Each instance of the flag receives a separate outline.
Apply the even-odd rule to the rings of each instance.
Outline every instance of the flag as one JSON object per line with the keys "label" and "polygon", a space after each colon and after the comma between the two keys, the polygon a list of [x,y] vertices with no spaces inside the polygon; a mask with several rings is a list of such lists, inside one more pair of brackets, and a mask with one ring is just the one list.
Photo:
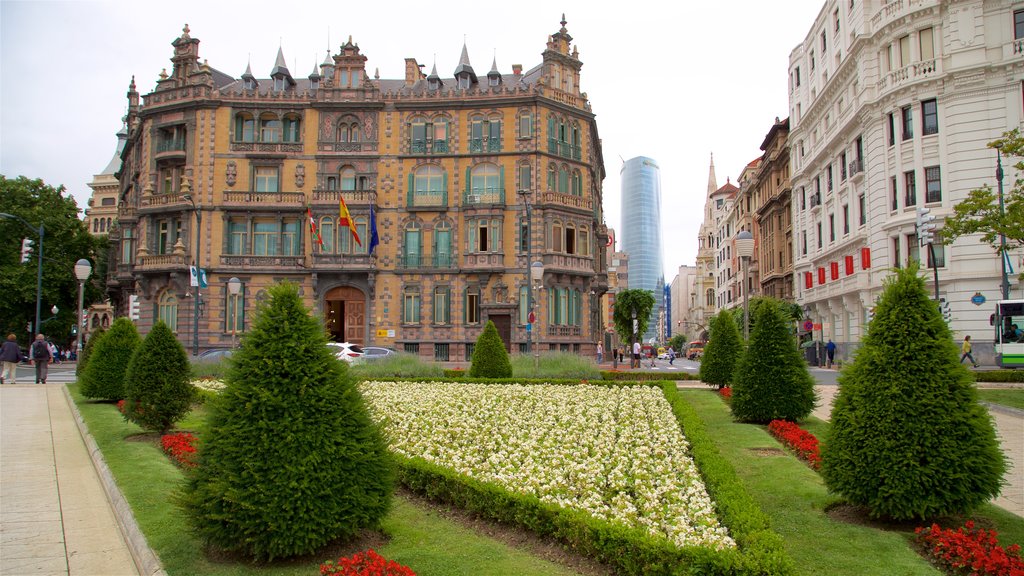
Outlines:
{"label": "flag", "polygon": [[355,223],[350,214],[343,197],[339,193],[339,227],[345,227],[349,228],[354,239],[359,246],[362,246]]}
{"label": "flag", "polygon": [[379,244],[379,240],[375,214],[373,203],[370,206],[370,236],[368,253],[372,254],[375,247]]}
{"label": "flag", "polygon": [[311,236],[317,243],[322,250],[323,246],[323,242],[318,230],[310,208],[307,205],[307,213],[309,218],[309,222],[311,231]]}

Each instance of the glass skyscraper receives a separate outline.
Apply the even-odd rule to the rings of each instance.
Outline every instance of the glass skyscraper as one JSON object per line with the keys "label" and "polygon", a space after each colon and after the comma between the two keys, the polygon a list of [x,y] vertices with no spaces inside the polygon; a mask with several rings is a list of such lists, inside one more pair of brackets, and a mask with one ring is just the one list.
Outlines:
{"label": "glass skyscraper", "polygon": [[625,162],[620,170],[622,191],[622,210],[621,250],[629,254],[628,289],[645,289],[651,292],[655,300],[643,341],[648,342],[653,338],[658,339],[657,329],[659,313],[664,307],[664,274],[662,250],[660,168],[653,159],[640,156]]}

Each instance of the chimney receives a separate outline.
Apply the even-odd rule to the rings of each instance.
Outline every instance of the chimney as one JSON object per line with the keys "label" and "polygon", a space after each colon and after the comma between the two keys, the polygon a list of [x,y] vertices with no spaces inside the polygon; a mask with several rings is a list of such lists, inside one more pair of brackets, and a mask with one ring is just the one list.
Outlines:
{"label": "chimney", "polygon": [[521,76],[522,72],[522,65],[520,64],[513,64],[512,67],[514,76],[518,77]]}
{"label": "chimney", "polygon": [[418,64],[415,58],[405,58],[405,83],[410,86],[421,80],[424,76],[421,70],[422,65]]}

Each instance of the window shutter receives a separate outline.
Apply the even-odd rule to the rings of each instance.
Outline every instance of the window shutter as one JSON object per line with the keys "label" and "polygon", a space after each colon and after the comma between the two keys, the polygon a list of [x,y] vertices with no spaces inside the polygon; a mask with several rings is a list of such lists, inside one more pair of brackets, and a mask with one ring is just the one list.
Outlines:
{"label": "window shutter", "polygon": [[504,184],[505,168],[503,164],[499,169],[499,182],[500,198],[500,202],[504,204],[505,202],[505,182]]}
{"label": "window shutter", "polygon": [[414,180],[415,176],[413,172],[408,175],[407,207],[414,206]]}
{"label": "window shutter", "polygon": [[448,204],[448,199],[447,192],[448,188],[447,183],[447,171],[442,169],[442,205],[447,208]]}

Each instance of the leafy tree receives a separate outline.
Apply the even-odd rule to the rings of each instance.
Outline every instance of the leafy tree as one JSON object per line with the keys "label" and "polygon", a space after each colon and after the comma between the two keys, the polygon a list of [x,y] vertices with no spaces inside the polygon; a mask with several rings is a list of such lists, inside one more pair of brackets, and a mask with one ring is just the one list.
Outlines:
{"label": "leafy tree", "polygon": [[757,321],[754,325],[748,348],[742,355],[733,378],[732,412],[736,420],[754,422],[768,422],[775,419],[794,421],[804,418],[813,410],[815,402],[814,381],[809,373],[792,336],[788,309],[783,308],[769,299],[765,299],[758,307]]}
{"label": "leafy tree", "polygon": [[699,373],[701,380],[705,383],[719,388],[730,385],[733,379],[733,371],[741,353],[742,344],[739,333],[730,311],[724,309],[711,319],[709,330],[709,339],[704,349]]}
{"label": "leafy tree", "polygon": [[677,356],[684,355],[688,342],[684,334],[676,334],[669,340],[668,345],[670,347],[676,352]]}
{"label": "leafy tree", "polygon": [[470,370],[468,375],[472,377],[497,378],[512,378],[511,362],[505,346],[492,321],[490,319],[477,340],[472,354]]}
{"label": "leafy tree", "polygon": [[[759,296],[748,299],[749,333],[751,333],[761,310],[765,305],[769,305],[779,308],[787,321],[798,321],[802,319],[803,315],[802,308],[797,304],[770,297],[762,296]],[[743,320],[743,307],[737,307],[730,310],[733,312],[733,318],[739,330],[742,334]]]}
{"label": "leafy tree", "polygon": [[190,364],[184,349],[164,322],[158,321],[136,349],[129,364],[125,379],[126,419],[148,430],[165,433],[188,413],[195,395],[190,379]]}
{"label": "leafy tree", "polygon": [[[980,241],[990,244],[996,251],[1000,251],[1000,236],[1005,235],[1007,251],[1024,245],[1024,179],[1018,178],[1008,189],[1004,190],[1004,210],[1000,211],[998,191],[994,191],[989,184],[971,191],[965,198],[954,206],[954,213],[944,221],[942,235],[944,243],[950,244],[956,239],[966,235],[981,234]],[[1003,133],[1003,137],[987,144],[990,148],[997,149],[1005,160],[1013,159],[1012,168],[1019,173],[1024,172],[1024,138],[1018,128]]]}
{"label": "leafy tree", "polygon": [[934,301],[930,300],[915,262],[888,279],[861,347],[839,377],[839,389],[832,412],[832,426],[824,444],[821,471],[829,490],[856,504],[867,506],[872,516],[905,520],[966,513],[997,495],[1006,466],[988,411],[978,403],[971,373],[958,362],[958,349]]}
{"label": "leafy tree", "polygon": [[76,376],[82,378],[85,373],[88,362],[98,342],[106,332],[105,328],[100,327],[93,331],[85,343],[81,352],[78,357],[76,367]]}
{"label": "leafy tree", "polygon": [[[79,209],[73,197],[61,186],[55,188],[38,179],[19,178],[9,179],[0,174],[0,211],[23,219],[0,217],[0,237],[5,240],[0,247],[0,333],[16,333],[27,346],[29,337],[26,327],[29,322],[35,323],[39,243],[38,229],[41,222],[44,228],[41,303],[42,327],[35,327],[59,344],[69,344],[73,338],[72,329],[76,325],[78,298],[78,283],[73,271],[76,261],[82,257],[90,260],[94,269],[85,287],[85,306],[101,300],[105,291],[107,241],[105,237],[92,237],[79,217]],[[25,237],[34,242],[32,259],[26,263],[20,263],[21,241]],[[49,310],[55,304],[60,312],[52,320]]]}
{"label": "leafy tree", "polygon": [[[650,315],[656,302],[650,290],[634,289],[628,289],[616,294],[614,306],[613,321],[616,330],[623,342],[631,343],[637,341],[638,335],[642,336],[647,330]],[[633,328],[633,314],[635,310],[638,326],[635,334]]]}
{"label": "leafy tree", "polygon": [[210,409],[207,433],[202,440],[196,469],[191,473],[179,500],[199,537],[219,548],[263,560],[310,554],[334,539],[353,537],[365,528],[378,525],[390,507],[395,474],[383,438],[371,418],[347,367],[329,350],[321,322],[309,314],[294,284],[284,283],[268,289],[269,299],[259,305],[253,326],[231,360],[224,391]]}
{"label": "leafy tree", "polygon": [[141,341],[135,326],[129,319],[123,317],[115,320],[106,334],[96,343],[81,381],[81,393],[88,398],[119,400],[124,398],[124,387],[125,375],[133,354]]}

